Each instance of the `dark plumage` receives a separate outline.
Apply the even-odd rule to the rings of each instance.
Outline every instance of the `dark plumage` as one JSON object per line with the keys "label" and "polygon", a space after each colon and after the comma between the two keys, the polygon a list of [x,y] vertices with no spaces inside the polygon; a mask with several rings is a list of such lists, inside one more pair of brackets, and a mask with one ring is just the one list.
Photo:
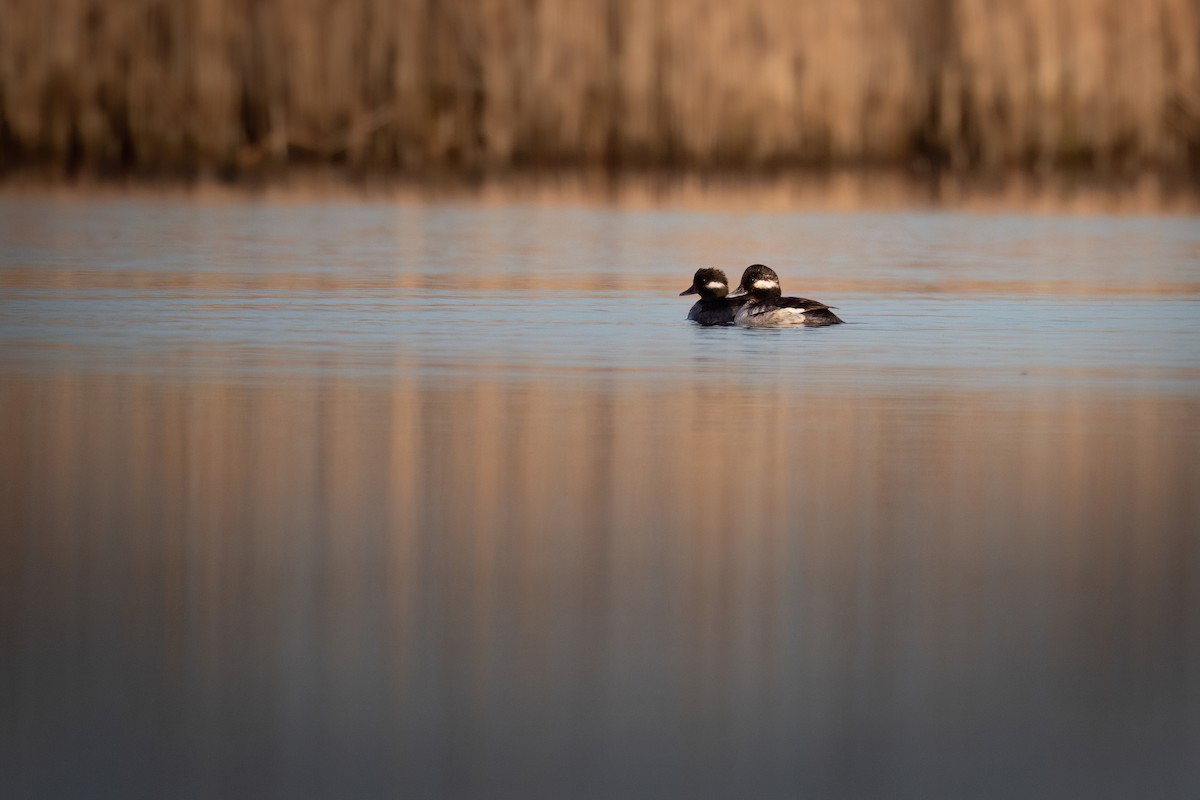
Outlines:
{"label": "dark plumage", "polygon": [[746,301],[736,313],[734,321],[739,327],[817,327],[843,323],[827,304],[803,298],[782,297],[778,275],[770,268],[757,263],[746,269],[737,290],[730,297],[735,298],[746,297]]}
{"label": "dark plumage", "polygon": [[744,297],[733,298],[727,297],[729,290],[727,276],[720,269],[702,268],[695,273],[692,286],[680,293],[680,296],[698,294],[700,298],[689,311],[687,319],[705,326],[733,324],[736,312],[747,301]]}

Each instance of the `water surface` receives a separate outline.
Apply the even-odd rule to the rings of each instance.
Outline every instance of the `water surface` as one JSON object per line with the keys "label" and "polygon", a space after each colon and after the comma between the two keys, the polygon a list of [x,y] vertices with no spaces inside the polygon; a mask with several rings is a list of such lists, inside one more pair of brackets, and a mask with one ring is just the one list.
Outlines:
{"label": "water surface", "polygon": [[[1194,218],[912,211],[826,213],[520,203],[224,200],[0,197],[0,633],[0,794],[7,797],[1195,797],[1200,790],[1200,240]],[[849,325],[811,330],[702,329],[684,321],[691,271],[717,265],[735,276],[751,261],[775,266],[787,291],[834,304]]]}

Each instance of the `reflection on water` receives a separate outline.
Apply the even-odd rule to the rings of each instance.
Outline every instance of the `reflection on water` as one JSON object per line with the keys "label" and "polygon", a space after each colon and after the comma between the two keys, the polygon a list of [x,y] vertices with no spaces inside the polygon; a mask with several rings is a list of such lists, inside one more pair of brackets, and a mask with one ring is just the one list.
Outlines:
{"label": "reflection on water", "polygon": [[[0,792],[3,796],[410,797],[1195,797],[1200,783],[1200,390],[1200,235],[1192,220],[912,214],[776,214],[353,204],[18,203],[0,203],[0,632]],[[681,321],[689,304],[676,296],[698,263],[735,270],[748,259],[775,264],[789,289],[839,305],[850,326],[779,332],[699,329]]]}

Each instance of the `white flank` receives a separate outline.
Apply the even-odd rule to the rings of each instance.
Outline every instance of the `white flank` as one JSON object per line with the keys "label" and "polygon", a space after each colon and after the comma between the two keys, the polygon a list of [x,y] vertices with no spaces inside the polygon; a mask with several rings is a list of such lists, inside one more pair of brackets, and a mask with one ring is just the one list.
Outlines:
{"label": "white flank", "polygon": [[706,288],[711,289],[717,289],[722,288],[726,285],[720,282],[714,281],[706,284]]}
{"label": "white flank", "polygon": [[762,289],[779,288],[779,284],[775,281],[769,280],[758,280],[753,283],[753,287],[757,289]]}

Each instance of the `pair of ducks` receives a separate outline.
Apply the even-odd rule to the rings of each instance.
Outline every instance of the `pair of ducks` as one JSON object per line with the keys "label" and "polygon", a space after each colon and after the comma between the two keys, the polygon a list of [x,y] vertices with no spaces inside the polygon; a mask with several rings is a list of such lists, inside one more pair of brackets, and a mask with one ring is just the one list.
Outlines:
{"label": "pair of ducks", "polygon": [[699,294],[700,298],[690,310],[687,318],[705,326],[735,324],[743,328],[818,327],[842,323],[828,305],[808,299],[782,296],[778,275],[771,268],[756,263],[745,270],[738,288],[731,294],[725,273],[718,269],[705,268],[697,270],[691,287],[679,295]]}

